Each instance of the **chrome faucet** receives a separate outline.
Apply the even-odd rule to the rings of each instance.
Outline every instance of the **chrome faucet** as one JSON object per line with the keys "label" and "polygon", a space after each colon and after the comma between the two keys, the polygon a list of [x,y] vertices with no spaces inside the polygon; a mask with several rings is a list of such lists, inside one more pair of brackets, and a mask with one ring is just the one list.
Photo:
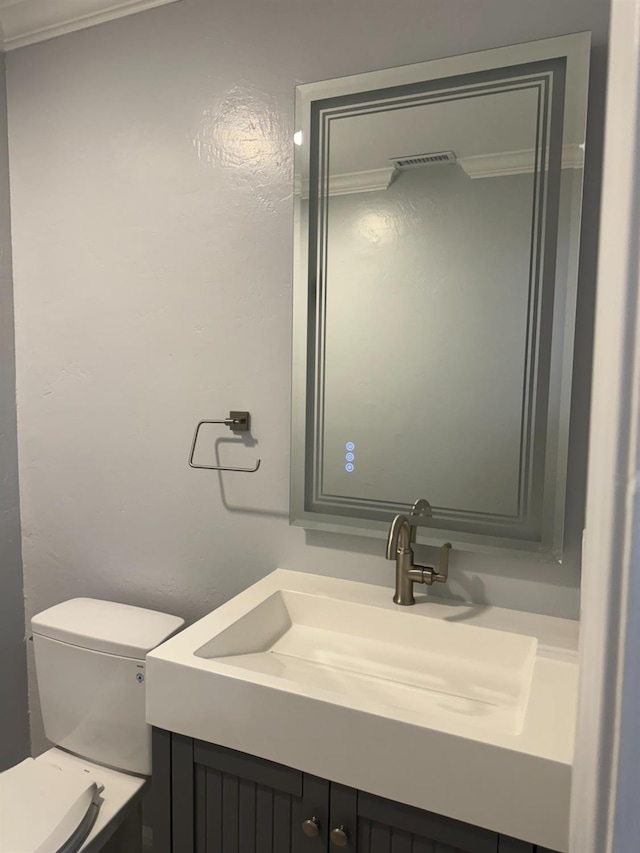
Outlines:
{"label": "chrome faucet", "polygon": [[[440,551],[438,569],[431,567],[414,564],[414,552],[411,546],[415,540],[415,527],[412,527],[407,517],[403,515],[396,515],[391,524],[387,541],[386,556],[387,560],[396,560],[396,577],[395,592],[393,600],[396,604],[405,605],[415,605],[413,590],[414,583],[424,583],[431,585],[434,581],[441,582],[446,582],[448,578],[448,570],[449,552],[452,546],[449,542],[441,546]],[[414,506],[414,510],[422,503],[418,502]],[[430,506],[425,502],[430,511]]]}

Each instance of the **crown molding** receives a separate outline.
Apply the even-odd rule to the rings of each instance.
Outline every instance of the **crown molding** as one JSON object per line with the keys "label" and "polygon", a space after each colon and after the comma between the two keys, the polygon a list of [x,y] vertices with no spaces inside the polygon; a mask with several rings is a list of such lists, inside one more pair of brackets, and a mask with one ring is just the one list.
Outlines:
{"label": "crown molding", "polygon": [[[458,158],[456,162],[471,179],[492,178],[520,174],[533,173],[535,168],[535,150],[505,151],[488,155],[480,155]],[[334,175],[329,177],[328,196],[335,196],[387,190],[398,175],[404,172],[389,166],[385,168]],[[582,169],[584,164],[584,149],[578,144],[563,145],[561,167],[565,169]],[[299,175],[295,183],[295,193],[300,194],[301,183]],[[308,184],[302,187],[302,198],[308,198]],[[432,167],[427,166],[423,168],[445,168],[446,164],[440,164]]]}
{"label": "crown molding", "polygon": [[380,169],[333,175],[329,177],[329,196],[336,196],[356,193],[371,192],[388,189],[396,172],[395,166]]}
{"label": "crown molding", "polygon": [[1,47],[5,52],[27,45],[46,40],[78,30],[173,2],[177,0],[120,0],[116,2],[104,0],[21,0],[0,0],[0,19]]}
{"label": "crown molding", "polygon": [[[394,167],[384,167],[386,168],[333,175],[329,176],[328,196],[336,196],[378,191],[388,189],[396,175],[397,171]],[[308,182],[305,178],[304,186],[299,175],[295,178],[295,194],[301,194],[301,198],[308,199],[309,195]]]}
{"label": "crown molding", "polygon": [[[533,173],[535,166],[535,150],[506,151],[494,154],[473,156],[458,158],[457,163],[471,179],[484,178],[489,178],[528,173]],[[569,144],[562,147],[562,169],[582,169],[584,164],[584,150],[577,144]]]}

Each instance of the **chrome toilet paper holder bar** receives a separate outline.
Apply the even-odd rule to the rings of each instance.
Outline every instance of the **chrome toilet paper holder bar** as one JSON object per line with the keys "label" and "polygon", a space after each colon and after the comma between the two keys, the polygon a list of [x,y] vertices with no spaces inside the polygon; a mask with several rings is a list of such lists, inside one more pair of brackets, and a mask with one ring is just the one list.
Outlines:
{"label": "chrome toilet paper holder bar", "polygon": [[243,467],[213,466],[197,464],[193,461],[200,428],[204,425],[215,424],[221,424],[226,426],[234,432],[249,432],[251,420],[250,412],[246,411],[231,411],[228,418],[217,420],[203,420],[198,423],[196,427],[191,447],[189,458],[189,463],[190,467],[200,469],[223,471],[255,473],[260,467],[262,459],[258,459],[254,467]]}

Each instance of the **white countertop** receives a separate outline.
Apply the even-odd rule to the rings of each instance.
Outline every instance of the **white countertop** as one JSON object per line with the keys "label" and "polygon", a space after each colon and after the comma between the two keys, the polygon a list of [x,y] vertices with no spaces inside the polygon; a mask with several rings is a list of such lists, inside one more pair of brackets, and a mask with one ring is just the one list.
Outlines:
{"label": "white countertop", "polygon": [[[389,588],[282,570],[277,570],[149,654],[147,670],[147,720],[155,726],[266,758],[331,780],[561,851],[568,850],[569,800],[577,699],[577,658],[578,622],[480,605],[470,605],[417,595],[415,607],[395,606]],[[332,689],[331,678],[301,681],[274,676],[272,671],[242,667],[242,651],[208,656],[207,649],[224,648],[225,636],[241,638],[249,614],[283,590],[285,596],[315,596],[318,610],[334,606],[337,622],[341,607],[348,613],[370,613],[418,639],[417,653],[424,642],[425,660],[438,644],[449,646],[449,638],[489,637],[497,650],[501,631],[511,648],[522,644],[513,635],[530,638],[531,664],[520,722],[506,726],[459,711],[427,713],[421,705],[372,701],[366,691]],[[489,630],[469,634],[469,626]],[[483,658],[465,664],[481,667]]]}

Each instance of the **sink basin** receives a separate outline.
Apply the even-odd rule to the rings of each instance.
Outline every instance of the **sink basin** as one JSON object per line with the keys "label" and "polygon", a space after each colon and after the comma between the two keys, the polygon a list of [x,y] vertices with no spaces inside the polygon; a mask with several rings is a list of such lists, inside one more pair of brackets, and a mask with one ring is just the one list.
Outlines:
{"label": "sink basin", "polygon": [[270,760],[343,785],[536,843],[541,847],[566,852],[577,693],[577,622],[545,616],[418,596],[415,607],[394,605],[390,588],[278,569],[151,652],[147,657],[146,682],[147,719],[153,726]]}
{"label": "sink basin", "polygon": [[340,695],[366,710],[377,705],[423,714],[425,720],[462,715],[490,729],[516,733],[521,730],[530,687],[537,642],[531,637],[437,620],[408,619],[406,612],[390,612],[374,607],[287,590],[279,590],[194,652],[199,657],[307,687]]}

